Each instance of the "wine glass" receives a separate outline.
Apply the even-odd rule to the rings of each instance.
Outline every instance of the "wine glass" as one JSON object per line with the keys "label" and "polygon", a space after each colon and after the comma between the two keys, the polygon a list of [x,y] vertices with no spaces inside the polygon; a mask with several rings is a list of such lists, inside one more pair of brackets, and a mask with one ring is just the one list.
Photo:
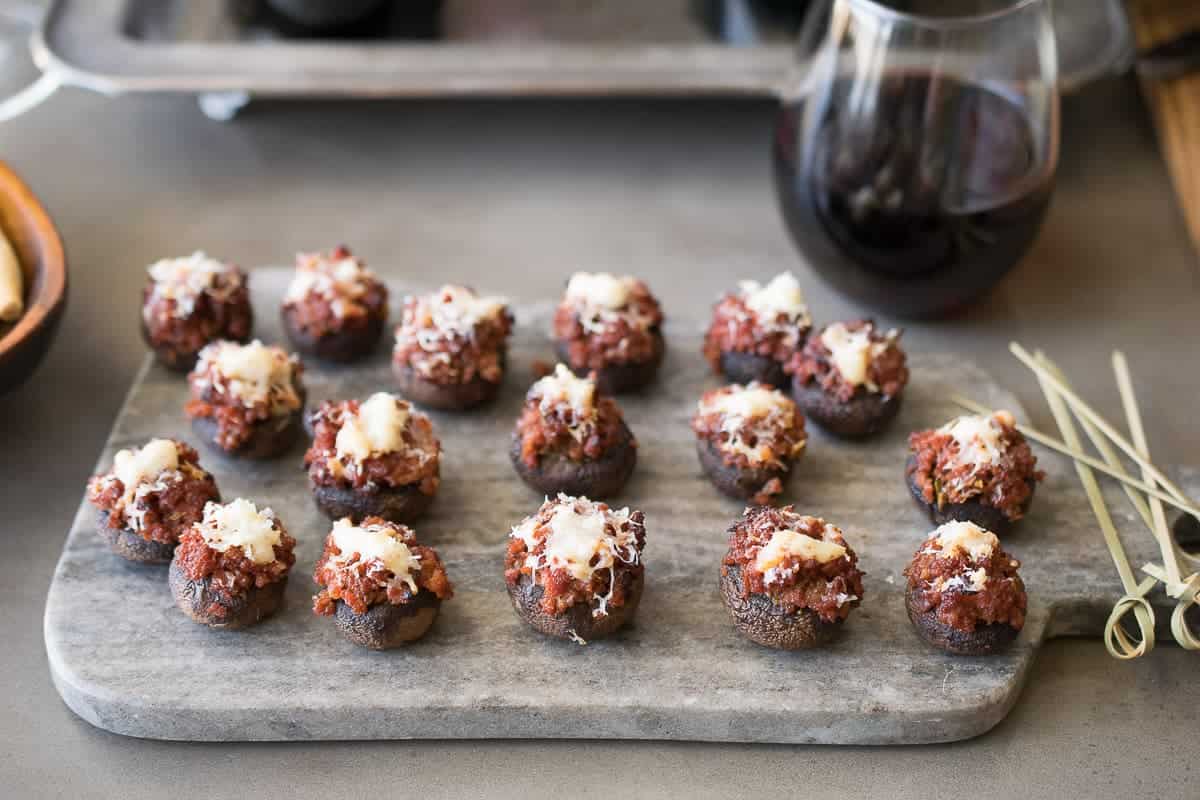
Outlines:
{"label": "wine glass", "polygon": [[1035,239],[1049,204],[1057,161],[1060,123],[1055,42],[1048,0],[892,0],[827,0],[814,6],[800,39],[797,77],[784,88],[772,147],[778,198],[792,238],[813,269],[840,291],[878,310],[901,317],[928,317],[955,311],[988,290],[1025,255]]}

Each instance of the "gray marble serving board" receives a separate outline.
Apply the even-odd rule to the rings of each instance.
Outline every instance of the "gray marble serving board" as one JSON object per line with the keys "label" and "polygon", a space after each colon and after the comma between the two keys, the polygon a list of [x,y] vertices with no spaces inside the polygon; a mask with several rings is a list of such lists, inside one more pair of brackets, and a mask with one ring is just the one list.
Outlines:
{"label": "gray marble serving board", "polygon": [[[865,444],[838,442],[813,429],[807,454],[795,470],[786,499],[841,526],[866,572],[865,597],[837,642],[823,650],[781,654],[738,638],[718,595],[717,576],[728,528],[743,506],[717,494],[699,471],[688,421],[699,394],[718,383],[699,354],[702,308],[688,321],[669,308],[668,353],[658,383],[644,395],[620,400],[641,447],[636,475],[617,502],[644,510],[647,528],[645,595],[635,624],[615,638],[582,646],[541,637],[520,623],[509,605],[501,572],[506,535],[542,498],[518,481],[507,458],[509,436],[536,358],[551,358],[546,334],[551,305],[519,306],[504,391],[497,404],[471,414],[432,414],[445,449],[442,487],[429,517],[415,526],[421,539],[438,548],[457,590],[427,638],[405,650],[379,653],[358,649],[341,637],[330,620],[311,613],[312,569],[330,525],[310,502],[299,448],[274,463],[235,463],[202,448],[202,463],[215,474],[225,499],[242,496],[275,509],[299,543],[282,613],[242,633],[215,631],[194,624],[174,607],[164,569],[133,566],[112,555],[95,531],[92,510],[81,503],[46,600],[45,639],[52,677],[67,706],[96,726],[130,736],[185,740],[270,740],[420,738],[612,738],[856,744],[891,744],[948,741],[979,735],[997,723],[1015,703],[1039,644],[1053,635],[1097,635],[1120,586],[1070,463],[1039,448],[1038,455],[1049,474],[1029,517],[1004,544],[1020,560],[1030,599],[1028,623],[1012,650],[991,659],[952,657],[931,649],[914,636],[903,609],[901,571],[931,526],[908,497],[902,477],[907,432],[939,424],[959,412],[946,398],[958,390],[994,407],[1015,408],[1015,400],[977,367],[922,353],[911,354],[912,378],[902,412],[888,434]],[[183,379],[147,362],[134,384],[97,466],[106,469],[114,451],[160,435],[195,441],[181,410],[187,394]],[[340,369],[309,363],[306,378],[311,403],[390,387],[387,342],[368,363]],[[288,273],[266,267],[252,273],[260,337],[282,342],[276,311]],[[1136,566],[1153,556],[1153,543],[1121,502],[1112,502]]]}

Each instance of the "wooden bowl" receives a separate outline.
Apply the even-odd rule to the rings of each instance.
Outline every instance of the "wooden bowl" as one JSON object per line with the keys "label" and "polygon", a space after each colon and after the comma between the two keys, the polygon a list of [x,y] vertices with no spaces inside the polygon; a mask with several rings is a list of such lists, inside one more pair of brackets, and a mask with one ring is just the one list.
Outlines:
{"label": "wooden bowl", "polygon": [[66,265],[63,247],[58,233],[45,210],[31,191],[4,162],[0,162],[0,226],[9,240],[20,263],[24,279],[25,305],[24,315],[14,323],[0,323],[0,395],[16,388],[26,380],[43,358],[52,340],[64,309],[67,293]]}

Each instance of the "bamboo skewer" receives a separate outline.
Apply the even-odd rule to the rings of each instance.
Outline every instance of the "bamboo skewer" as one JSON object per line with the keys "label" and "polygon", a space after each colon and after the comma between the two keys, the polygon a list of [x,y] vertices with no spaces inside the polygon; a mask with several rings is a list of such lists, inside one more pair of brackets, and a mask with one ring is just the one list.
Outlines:
{"label": "bamboo skewer", "polygon": [[[1127,363],[1122,353],[1118,351],[1113,354],[1112,363],[1133,443],[1144,457],[1149,460],[1148,446],[1139,406],[1134,391]],[[1161,501],[1152,497],[1149,502],[1152,520],[1150,526],[1151,530],[1158,542],[1162,553],[1165,570],[1170,582],[1176,584],[1180,582],[1181,574],[1175,548],[1168,530],[1165,513]],[[1153,479],[1143,467],[1143,479],[1149,482]]]}
{"label": "bamboo skewer", "polygon": [[[1182,500],[1164,492],[1152,485],[1132,477],[1120,469],[1116,468],[1031,427],[1019,424],[1015,427],[1025,436],[1049,448],[1074,459],[1127,485],[1153,496],[1182,511],[1200,517],[1200,509],[1190,503],[1186,498]],[[976,414],[992,414],[992,410],[965,397],[955,394],[949,398],[954,403]]]}
{"label": "bamboo skewer", "polygon": [[[1178,562],[1178,551],[1168,529],[1162,504],[1151,498],[1150,505],[1153,521],[1152,530],[1159,544],[1165,568],[1160,572],[1157,564],[1144,565],[1143,571],[1163,581],[1168,594],[1177,600],[1171,619],[1172,636],[1181,647],[1191,650],[1200,650],[1200,640],[1193,634],[1186,618],[1187,611],[1197,604],[1200,593],[1200,575],[1194,574],[1182,580]],[[1118,351],[1113,353],[1113,365],[1134,444],[1148,461],[1149,457],[1148,447],[1141,416],[1128,366],[1123,354]]]}
{"label": "bamboo skewer", "polygon": [[[1105,626],[1105,647],[1115,658],[1126,660],[1141,657],[1153,649],[1155,642],[1154,624],[1155,618],[1154,611],[1144,596],[1155,584],[1154,578],[1148,578],[1139,583],[1133,571],[1094,474],[1085,463],[1076,460],[1075,467],[1086,492],[1119,575],[1125,594],[1114,606]],[[1037,362],[1043,369],[1037,372],[1037,378],[1065,442],[1074,450],[1082,452],[1082,444],[1063,396],[1055,390],[1066,380],[1049,381],[1057,369],[1039,353]],[[1140,640],[1130,636],[1120,621],[1131,610],[1134,614],[1139,629]]]}
{"label": "bamboo skewer", "polygon": [[[1016,342],[1011,342],[1010,351],[1040,377],[1044,377],[1072,408],[1075,413],[1084,417],[1094,424],[1119,448],[1130,458],[1140,465],[1165,490],[1177,500],[1186,504],[1189,502],[1185,494],[1152,464],[1139,453],[1137,449],[1066,385],[1056,377]],[[1189,504],[1189,508],[1177,507],[1195,514]],[[1146,484],[1137,488],[1147,491]],[[1156,491],[1146,492],[1158,496]]]}

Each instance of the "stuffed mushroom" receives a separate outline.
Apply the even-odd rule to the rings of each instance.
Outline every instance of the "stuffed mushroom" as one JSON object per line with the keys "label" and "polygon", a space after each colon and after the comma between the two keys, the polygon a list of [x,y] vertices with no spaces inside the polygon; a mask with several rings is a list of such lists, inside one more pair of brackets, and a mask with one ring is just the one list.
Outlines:
{"label": "stuffed mushroom", "polygon": [[998,652],[1014,641],[1024,624],[1027,604],[1025,587],[1018,573],[1020,562],[1001,549],[996,535],[970,522],[947,522],[935,530],[921,546],[906,569],[907,582],[905,600],[907,613],[921,639],[938,648],[957,655],[986,655]]}
{"label": "stuffed mushroom", "polygon": [[396,523],[409,523],[423,515],[432,503],[440,482],[440,445],[428,416],[418,412],[407,402],[388,393],[376,393],[365,401],[350,400],[324,403],[312,416],[313,441],[304,458],[315,503],[331,519],[349,518],[357,522],[374,515]]}
{"label": "stuffed mushroom", "polygon": [[788,650],[808,649],[829,643],[838,635],[852,608],[858,606],[863,596],[863,573],[857,568],[857,556],[846,542],[840,529],[819,518],[797,514],[792,506],[779,508],[760,506],[747,509],[729,530],[729,547],[720,567],[720,590],[738,632],[755,643],[775,649]]}
{"label": "stuffed mushroom", "polygon": [[937,429],[916,432],[909,437],[910,452],[906,465],[906,483],[917,504],[925,509],[934,524],[957,520],[973,522],[984,529],[1004,534],[1028,512],[1037,485],[1046,475],[1037,468],[1037,460],[1025,438],[1016,428],[1012,413],[999,411],[989,416],[961,416]]}
{"label": "stuffed mushroom", "polygon": [[295,275],[287,290],[281,311],[284,328],[294,347],[303,354],[334,362],[350,362],[371,354],[385,329],[388,314],[386,286],[345,247],[339,247],[328,253],[302,253],[297,256]]}
{"label": "stuffed mushroom", "polygon": [[661,332],[663,317],[660,306],[644,282],[629,276],[616,276],[606,273],[577,273],[570,278],[554,317],[553,328],[558,358],[579,376],[595,373],[599,391],[608,394],[630,392],[642,388],[654,378],[665,354],[665,341]]}
{"label": "stuffed mushroom", "polygon": [[313,579],[323,588],[314,598],[314,613],[334,617],[338,629],[353,643],[372,650],[396,648],[421,638],[435,622],[442,601],[453,596],[452,587],[440,558],[433,548],[420,545],[411,529],[377,517],[368,517],[356,526],[349,518],[336,521],[326,539],[322,555],[317,563]]}
{"label": "stuffed mushroom", "polygon": [[283,454],[299,439],[303,426],[304,388],[300,380],[303,368],[297,357],[288,355],[282,348],[264,345],[257,340],[247,345],[224,341],[215,342],[205,347],[189,377],[191,399],[184,408],[197,435],[226,455],[249,459],[270,459]]}
{"label": "stuffed mushroom", "polygon": [[755,382],[745,386],[734,384],[704,393],[691,424],[697,437],[697,452],[704,471],[719,490],[732,497],[751,500],[757,504],[765,504],[784,491],[784,484],[792,465],[804,452],[806,439],[804,418],[793,401],[781,392],[767,385]]}
{"label": "stuffed mushroom", "polygon": [[448,410],[466,410],[489,402],[495,398],[502,383],[507,353],[507,343],[514,319],[501,299],[479,296],[468,287],[447,285],[431,295],[406,297],[397,329],[393,356],[393,371],[400,394],[419,405]]}
{"label": "stuffed mushroom", "polygon": [[795,401],[807,417],[835,435],[852,438],[866,437],[882,431],[899,411],[902,393],[909,376],[905,354],[898,344],[900,334],[897,330],[881,335],[870,321],[830,324],[818,334],[810,336],[802,350],[789,362],[788,369],[792,376],[792,390]]}
{"label": "stuffed mushroom", "polygon": [[200,251],[190,256],[160,260],[148,267],[149,281],[143,292],[141,331],[144,339],[160,363],[171,369],[184,372],[192,368],[201,350],[212,341],[223,340],[246,342],[250,337],[253,319],[246,274],[240,267],[213,259]]}
{"label": "stuffed mushroom", "polygon": [[116,554],[132,562],[164,564],[170,561],[181,534],[201,519],[206,503],[221,501],[214,477],[200,467],[196,450],[184,443],[169,439],[152,439],[141,447],[116,452],[111,471],[91,478],[88,487],[88,499],[99,511],[98,531]]}
{"label": "stuffed mushroom", "polygon": [[525,519],[511,531],[505,561],[505,578],[511,600],[518,617],[542,634],[583,644],[612,635],[632,619],[642,596],[644,581],[643,549],[645,545],[644,517],[641,511],[615,510],[603,503],[561,495],[546,501],[535,514]]}
{"label": "stuffed mushroom", "polygon": [[724,295],[714,307],[711,322],[705,338],[703,352],[716,373],[723,374],[731,383],[744,384],[756,381],[782,389],[788,388],[790,380],[784,368],[803,345],[811,328],[811,319],[797,280],[789,271],[777,276],[765,285],[749,280],[740,282],[738,292]]}
{"label": "stuffed mushroom", "polygon": [[270,508],[259,509],[250,501],[238,499],[226,504],[208,503],[202,518],[182,534],[169,569],[169,585],[178,607],[195,622],[215,628],[236,629],[254,625],[275,613],[282,604],[289,570],[295,561],[295,542]]}
{"label": "stuffed mushroom", "polygon": [[553,373],[535,382],[529,391],[512,437],[510,457],[516,471],[527,484],[544,495],[585,495],[599,500],[618,493],[632,474],[637,461],[637,443],[624,421],[620,408],[612,398],[598,394],[595,377],[579,378],[560,363]]}

